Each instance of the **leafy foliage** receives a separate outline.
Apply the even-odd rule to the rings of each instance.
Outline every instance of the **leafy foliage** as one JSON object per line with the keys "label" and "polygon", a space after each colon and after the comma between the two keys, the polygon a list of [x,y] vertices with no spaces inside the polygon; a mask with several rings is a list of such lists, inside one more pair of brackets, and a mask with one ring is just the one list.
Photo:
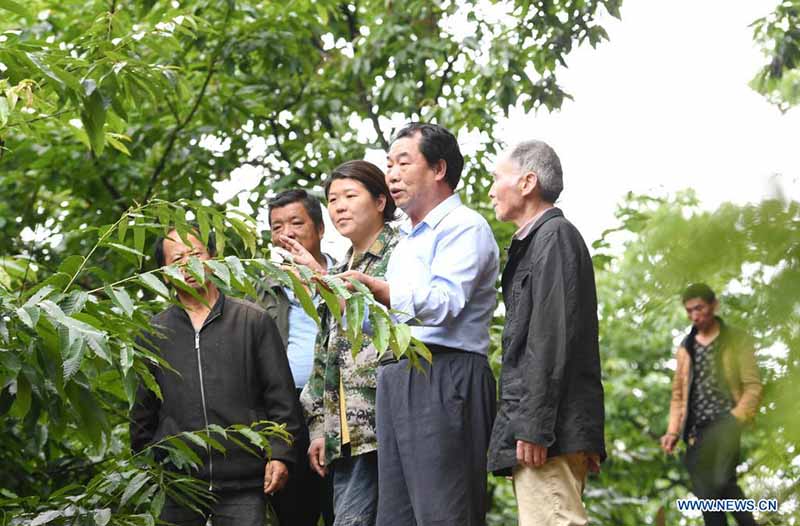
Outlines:
{"label": "leafy foliage", "polygon": [[[797,481],[800,477],[800,428],[796,420],[800,366],[798,322],[800,318],[800,204],[766,201],[757,205],[738,206],[726,203],[713,212],[703,211],[692,193],[684,193],[671,200],[632,195],[619,210],[620,227],[595,243],[599,300],[609,458],[598,480],[590,482],[588,495],[589,509],[600,524],[641,524],[655,520],[661,508],[667,524],[677,524],[680,517],[673,502],[689,494],[687,474],[677,457],[667,457],[658,449],[658,438],[665,432],[676,346],[689,328],[680,301],[680,293],[689,283],[704,281],[721,294],[722,317],[731,324],[745,329],[758,340],[757,356],[766,390],[760,413],[744,434],[744,473],[739,477],[748,498],[776,498],[783,506],[781,513],[760,518],[763,524],[782,524],[797,504]],[[625,250],[614,257],[621,240]]]}
{"label": "leafy foliage", "polygon": [[783,112],[800,103],[800,0],[782,0],[773,13],[754,22],[754,39],[762,45],[764,53],[770,62],[762,68],[751,82],[751,86],[757,91],[767,97],[770,102],[777,105]]}
{"label": "leafy foliage", "polygon": [[[200,237],[207,243],[212,223],[224,227],[215,232],[218,250],[236,244],[252,256],[256,251],[253,219],[240,214],[223,214],[215,209],[190,202],[172,203],[156,200],[146,205],[133,207],[112,225],[86,230],[82,235],[98,238],[86,257],[73,255],[62,262],[57,272],[36,283],[15,266],[0,289],[0,412],[3,416],[2,457],[4,468],[0,484],[11,517],[31,517],[31,525],[90,514],[105,517],[105,509],[113,511],[113,523],[151,524],[153,519],[140,509],[157,492],[186,492],[194,505],[200,505],[203,494],[191,494],[192,483],[184,476],[171,474],[150,460],[144,472],[133,467],[127,452],[127,410],[133,405],[138,382],[143,382],[160,397],[160,391],[147,364],[170,365],[137,343],[136,338],[150,332],[149,318],[168,303],[177,302],[162,281],[202,299],[185,281],[185,272],[203,283],[207,274],[225,292],[255,297],[257,284],[267,276],[293,287],[298,297],[306,297],[309,313],[316,315],[307,288],[322,287],[305,267],[297,269],[301,278],[263,258],[242,258],[232,255],[205,262],[192,257],[183,269],[173,265],[138,273],[147,239],[164,235],[173,228],[182,239],[196,230],[186,219],[188,209],[198,221]],[[408,327],[392,323],[387,313],[377,304],[366,289],[345,296],[347,312],[360,322],[366,313],[384,321],[375,325],[376,341],[391,342],[394,355],[408,354],[417,365],[420,358],[430,360],[430,353],[419,341],[407,339]],[[208,433],[193,433],[157,444],[178,468],[195,467],[201,460],[183,439],[196,446],[221,447]],[[239,425],[227,431],[217,427],[213,431],[248,449],[246,441],[269,454],[269,438],[290,439],[283,428],[270,423],[256,423],[253,429]],[[100,253],[107,259],[122,259],[134,273],[113,281],[105,270],[90,265]],[[327,279],[333,289],[345,291],[341,280]],[[324,299],[338,307],[339,298],[331,292]]]}

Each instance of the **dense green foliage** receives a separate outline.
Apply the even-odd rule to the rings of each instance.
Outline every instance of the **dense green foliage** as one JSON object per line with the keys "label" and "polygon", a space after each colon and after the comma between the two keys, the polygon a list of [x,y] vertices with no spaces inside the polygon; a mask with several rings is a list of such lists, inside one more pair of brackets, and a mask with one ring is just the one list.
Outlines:
{"label": "dense green foliage", "polygon": [[[728,323],[747,329],[759,342],[757,355],[766,389],[760,415],[745,429],[743,443],[744,470],[739,480],[748,498],[777,498],[782,507],[779,513],[761,517],[762,524],[794,524],[798,516],[800,487],[800,423],[795,416],[800,410],[800,204],[767,201],[757,205],[739,206],[727,204],[712,212],[703,210],[691,192],[671,199],[631,196],[618,210],[619,226],[594,243],[606,409],[606,438],[609,457],[599,476],[591,477],[585,496],[592,523],[610,525],[677,524],[687,520],[676,510],[675,499],[689,496],[688,478],[678,456],[668,457],[659,449],[658,440],[666,429],[675,348],[690,327],[680,301],[680,293],[689,282],[705,281],[720,293],[721,315]],[[513,524],[516,516],[512,507],[495,505],[491,515],[494,525]],[[513,493],[507,481],[494,479],[496,503],[513,501]]]}
{"label": "dense green foliage", "polygon": [[782,0],[773,13],[757,20],[753,23],[755,40],[761,44],[769,63],[762,68],[751,82],[751,86],[784,111],[800,103],[800,0]]}
{"label": "dense green foliage", "polygon": [[[169,302],[162,278],[182,287],[177,269],[155,269],[147,254],[152,241],[171,222],[187,230],[187,217],[227,238],[225,252],[207,266],[220,286],[240,295],[252,294],[255,280],[265,272],[304,292],[298,281],[266,260],[268,233],[257,231],[251,220],[212,200],[221,183],[242,164],[254,167],[258,178],[239,203],[258,211],[274,191],[298,184],[313,188],[340,161],[362,157],[367,148],[385,148],[395,126],[412,119],[437,120],[456,132],[484,132],[488,146],[469,158],[461,195],[490,219],[501,247],[506,246],[514,227],[498,223],[486,201],[486,161],[494,150],[494,126],[511,106],[558,108],[567,96],[555,79],[555,69],[578,43],[598,44],[606,35],[594,20],[600,9],[618,17],[619,0],[502,1],[510,18],[485,18],[477,1],[317,1],[193,0],[166,2],[123,0],[0,0],[0,297],[0,524],[149,524],[165,493],[181,488],[145,454],[131,459],[127,446],[127,411],[136,379],[152,383],[144,364],[157,359],[134,343],[151,315]],[[654,524],[659,510],[670,525],[679,521],[673,500],[687,495],[686,476],[677,461],[659,452],[656,441],[665,428],[674,341],[687,327],[676,293],[690,280],[706,280],[723,292],[723,316],[753,332],[765,350],[758,354],[767,383],[765,407],[747,436],[746,492],[755,497],[797,498],[799,436],[797,414],[800,243],[798,205],[775,202],[703,212],[689,194],[673,200],[632,197],[620,210],[620,228],[596,243],[610,461],[588,488],[587,503],[595,524]],[[757,40],[784,42],[779,74],[762,75],[758,89],[793,104],[797,93],[771,83],[796,77],[796,2],[782,2],[775,17],[757,22]],[[514,496],[506,480],[493,480],[492,525],[514,523]],[[409,342],[406,328],[389,327],[381,344],[399,353]],[[263,428],[242,438],[256,447],[281,429]],[[178,441],[167,446],[178,463],[194,461]],[[354,314],[370,299],[361,290],[348,299]],[[213,448],[213,436],[190,435],[183,441]],[[503,320],[497,318],[493,330],[495,359]],[[194,261],[187,270],[198,274],[204,270]],[[187,499],[203,494],[187,486]],[[789,506],[773,519],[795,514]]]}

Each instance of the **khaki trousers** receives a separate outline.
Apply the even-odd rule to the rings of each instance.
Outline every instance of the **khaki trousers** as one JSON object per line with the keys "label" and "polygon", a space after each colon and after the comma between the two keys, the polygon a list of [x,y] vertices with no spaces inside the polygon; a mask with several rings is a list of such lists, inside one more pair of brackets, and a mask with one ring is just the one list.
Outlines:
{"label": "khaki trousers", "polygon": [[513,485],[518,505],[519,526],[583,526],[589,524],[587,515],[581,499],[588,472],[588,459],[586,453],[571,453],[550,458],[541,466],[536,468],[518,465],[513,470]]}

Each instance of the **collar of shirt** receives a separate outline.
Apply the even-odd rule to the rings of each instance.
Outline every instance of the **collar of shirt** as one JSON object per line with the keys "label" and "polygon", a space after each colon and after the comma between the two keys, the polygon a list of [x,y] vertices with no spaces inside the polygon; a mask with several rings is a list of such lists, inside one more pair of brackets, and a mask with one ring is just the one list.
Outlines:
{"label": "collar of shirt", "polygon": [[407,235],[412,235],[425,225],[434,230],[438,224],[454,209],[462,205],[462,203],[458,194],[454,194],[441,202],[428,213],[423,220],[416,225],[412,227],[410,219],[405,221],[400,225],[400,230]]}
{"label": "collar of shirt", "polygon": [[[358,259],[354,261],[351,270],[357,269],[363,261],[366,254],[369,254],[375,258],[382,258],[388,244],[388,240],[393,233],[392,228],[388,223],[385,223],[381,231],[376,239],[370,246],[365,253],[360,255]],[[329,274],[336,274],[347,270],[350,263],[350,259],[353,254],[353,247],[351,246],[346,253],[344,259],[337,265],[333,266],[329,266],[328,270]]]}
{"label": "collar of shirt", "polygon": [[522,240],[526,238],[532,231],[538,219],[542,217],[546,212],[552,209],[552,207],[541,211],[536,214],[532,217],[521,227],[516,231],[512,238],[516,240]]}

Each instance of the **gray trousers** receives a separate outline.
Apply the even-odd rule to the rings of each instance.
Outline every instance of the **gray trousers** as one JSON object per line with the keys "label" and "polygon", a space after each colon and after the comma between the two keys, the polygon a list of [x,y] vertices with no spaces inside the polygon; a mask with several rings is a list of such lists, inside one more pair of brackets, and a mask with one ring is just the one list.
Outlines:
{"label": "gray trousers", "polygon": [[433,364],[423,373],[410,368],[407,360],[381,366],[378,372],[376,411],[379,487],[377,526],[484,526],[488,504],[487,485],[487,450],[496,408],[496,392],[495,381],[485,356],[466,352],[447,352],[433,354]]}

